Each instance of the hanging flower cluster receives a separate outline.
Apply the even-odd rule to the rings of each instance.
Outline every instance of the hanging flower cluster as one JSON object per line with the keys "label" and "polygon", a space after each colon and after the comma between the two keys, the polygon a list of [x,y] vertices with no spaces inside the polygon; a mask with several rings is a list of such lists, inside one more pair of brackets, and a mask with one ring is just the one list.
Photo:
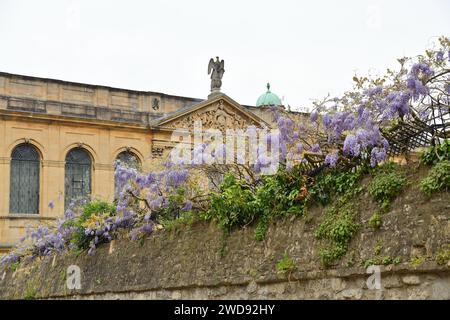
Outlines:
{"label": "hanging flower cluster", "polygon": [[357,163],[361,161],[368,161],[372,167],[387,159],[389,144],[383,135],[381,131],[408,117],[420,119],[426,124],[430,111],[430,106],[450,107],[450,75],[449,58],[450,39],[441,36],[437,50],[426,50],[426,55],[408,59],[399,59],[401,69],[397,72],[388,69],[387,76],[375,79],[354,77],[355,84],[355,90],[347,92],[340,98],[327,99],[315,103],[315,108],[308,117],[299,117],[295,120],[291,114],[282,112],[278,109],[274,109],[274,119],[279,129],[280,151],[280,161],[285,161],[288,168],[293,165],[288,162],[293,158],[302,161],[311,161],[311,155],[321,156],[321,160],[326,166],[334,167],[339,164]]}
{"label": "hanging flower cluster", "polygon": [[[425,55],[410,59],[399,59],[401,67],[398,73],[388,69],[387,76],[375,79],[354,77],[355,89],[346,93],[340,98],[325,99],[314,103],[315,108],[309,115],[288,113],[275,106],[272,110],[276,131],[266,131],[262,138],[256,127],[249,127],[246,134],[251,140],[258,136],[266,143],[256,147],[254,160],[247,166],[243,153],[236,154],[236,161],[245,168],[246,177],[260,174],[275,163],[285,166],[288,170],[297,164],[320,162],[330,167],[356,165],[365,162],[373,166],[387,159],[389,144],[382,134],[382,130],[408,117],[428,121],[430,106],[442,106],[450,109],[450,39],[442,37],[436,50],[428,50]],[[202,165],[223,161],[227,154],[225,146],[219,144],[209,149],[207,142],[194,147],[190,159],[174,163],[170,158],[162,170],[145,173],[117,163],[115,168],[116,198],[114,207],[83,200],[72,203],[55,227],[41,226],[27,232],[21,245],[15,250],[1,257],[0,262],[2,268],[20,261],[24,258],[42,257],[72,249],[87,249],[92,256],[99,244],[111,241],[122,229],[134,241],[153,232],[158,226],[159,219],[176,218],[183,212],[196,208],[198,191],[189,184],[192,170]],[[54,209],[54,203],[50,200],[49,207]],[[273,146],[277,146],[274,159]]]}

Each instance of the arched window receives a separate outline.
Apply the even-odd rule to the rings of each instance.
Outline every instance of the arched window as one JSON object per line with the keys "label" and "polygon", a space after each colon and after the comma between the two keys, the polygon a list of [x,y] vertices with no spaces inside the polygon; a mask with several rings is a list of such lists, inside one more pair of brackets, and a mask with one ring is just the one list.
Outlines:
{"label": "arched window", "polygon": [[132,152],[128,151],[124,151],[120,153],[119,153],[116,159],[121,165],[139,170],[141,169],[141,164],[140,160],[138,156]]}
{"label": "arched window", "polygon": [[[121,165],[129,168],[133,168],[137,170],[141,170],[141,164],[140,160],[138,156],[132,152],[128,151],[124,151],[120,153],[117,155],[115,162]],[[118,192],[119,192],[116,180],[115,178],[115,195],[117,196]]]}
{"label": "arched window", "polygon": [[85,149],[79,148],[71,149],[65,158],[65,208],[67,208],[71,201],[80,198],[89,197],[91,193],[91,182],[92,164],[91,157]]}
{"label": "arched window", "polygon": [[12,151],[11,158],[10,181],[10,213],[39,214],[40,165],[40,155],[34,146],[30,144],[20,144]]}

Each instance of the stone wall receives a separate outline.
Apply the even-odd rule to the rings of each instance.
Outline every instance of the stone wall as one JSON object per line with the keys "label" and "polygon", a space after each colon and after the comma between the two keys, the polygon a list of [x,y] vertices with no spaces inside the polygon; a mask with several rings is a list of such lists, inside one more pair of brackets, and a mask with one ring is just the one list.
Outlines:
{"label": "stone wall", "polygon": [[[321,207],[311,209],[307,217],[273,221],[264,242],[254,241],[254,228],[249,228],[234,232],[225,239],[216,225],[199,222],[193,225],[155,233],[140,244],[123,239],[100,246],[94,256],[66,254],[22,265],[16,271],[10,270],[2,275],[0,283],[0,297],[4,299],[31,297],[35,298],[170,299],[316,299],[320,298],[339,299],[397,299],[401,298],[422,299],[450,299],[450,262],[438,265],[435,260],[440,251],[450,249],[450,193],[442,193],[430,199],[423,197],[412,184],[392,205],[392,210],[383,216],[383,225],[380,230],[373,230],[366,224],[376,207],[368,195],[364,195],[358,204],[361,229],[351,243],[348,253],[339,263],[328,269],[322,268],[317,253],[322,244],[314,236],[314,232],[323,217]],[[368,289],[366,281],[370,275],[363,266],[364,262],[379,256],[397,258],[401,263],[381,266],[381,290]],[[81,290],[68,290],[66,284],[66,271],[69,265],[78,265],[81,270]],[[284,274],[277,271],[276,264],[286,254],[294,261],[296,268]]]}
{"label": "stone wall", "polygon": [[258,280],[250,280],[239,283],[227,283],[210,286],[199,286],[136,291],[135,290],[81,294],[72,294],[50,297],[57,299],[65,298],[76,299],[133,299],[137,300],[148,299],[193,299],[197,300],[208,299],[256,300],[263,299],[292,299],[296,300],[309,299],[329,299],[352,300],[369,299],[373,300],[384,299],[415,299],[443,299],[450,300],[450,274],[446,268],[437,269],[422,267],[418,270],[412,270],[408,268],[383,268],[381,276],[383,286],[380,290],[368,289],[366,283],[369,275],[358,269],[338,270],[331,272],[310,272],[299,274],[291,274],[289,278],[283,277],[277,277]]}
{"label": "stone wall", "polygon": [[[181,108],[193,105],[203,100],[201,99],[183,97],[148,91],[139,91],[95,85],[77,83],[60,80],[50,79],[4,73],[0,72],[0,97],[6,97],[17,98],[17,100],[12,100],[9,104],[11,108],[30,108],[30,102],[37,109],[45,107],[51,111],[55,112],[62,103],[62,113],[66,110],[71,110],[83,115],[89,115],[89,112],[95,112],[97,108],[101,110],[120,110],[124,112],[128,111],[134,113],[139,112],[152,114],[158,116],[175,111]],[[0,108],[5,107],[5,102],[0,99]]]}

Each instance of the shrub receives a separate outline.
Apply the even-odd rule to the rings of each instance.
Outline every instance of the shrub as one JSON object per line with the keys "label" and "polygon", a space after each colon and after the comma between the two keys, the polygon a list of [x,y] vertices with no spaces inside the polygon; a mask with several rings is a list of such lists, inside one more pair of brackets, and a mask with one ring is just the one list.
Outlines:
{"label": "shrub", "polygon": [[359,170],[355,172],[349,171],[342,171],[334,170],[332,171],[324,171],[317,176],[315,183],[311,189],[307,199],[311,202],[317,202],[323,205],[328,204],[334,196],[338,195],[342,195],[351,191],[358,191],[357,183],[362,172]]}
{"label": "shrub", "polygon": [[325,212],[325,216],[315,233],[316,238],[325,240],[328,244],[319,251],[319,256],[323,265],[327,267],[345,255],[347,251],[349,243],[358,230],[358,225],[355,220],[356,212],[351,203],[355,201],[357,194],[363,189],[357,185],[362,173],[364,172],[364,168],[361,170],[347,171],[335,170],[322,172],[317,178],[315,184],[312,188],[308,200],[312,202],[318,202],[324,205],[330,203],[333,199],[333,204]]}
{"label": "shrub", "polygon": [[303,177],[295,167],[290,173],[282,169],[276,174],[272,176],[263,176],[259,185],[253,190],[247,185],[245,180],[240,180],[230,173],[225,176],[218,192],[211,194],[211,205],[209,209],[202,217],[207,220],[212,219],[218,221],[220,227],[227,233],[236,227],[241,227],[256,222],[255,236],[256,240],[263,240],[268,229],[269,224],[272,217],[277,216],[301,215],[304,209],[307,196],[301,197],[301,192],[307,192],[304,183]]}
{"label": "shrub", "polygon": [[162,226],[163,226],[165,230],[170,231],[175,231],[179,230],[183,228],[192,226],[196,221],[198,218],[198,212],[191,210],[192,211],[187,211],[181,212],[177,219],[170,218],[164,219],[163,218],[159,221]]}
{"label": "shrub", "polygon": [[356,231],[357,230],[357,226],[354,221],[354,214],[349,211],[345,211],[342,213],[328,213],[324,221],[320,224],[319,228],[316,232],[316,235],[319,239],[323,238],[328,239],[334,242],[343,244],[348,243]]}
{"label": "shrub", "polygon": [[436,263],[439,265],[446,265],[450,260],[450,246],[449,244],[448,249],[444,249],[438,252],[435,258]]}
{"label": "shrub", "polygon": [[319,256],[322,264],[326,267],[330,266],[331,265],[336,261],[343,257],[346,253],[348,248],[345,246],[338,244],[334,244],[330,246],[323,248],[319,251]]}
{"label": "shrub", "polygon": [[220,188],[219,192],[211,194],[211,205],[208,211],[202,217],[207,220],[212,219],[218,221],[219,226],[226,232],[229,233],[234,228],[243,226],[251,223],[254,219],[256,215],[256,211],[254,207],[254,194],[244,182],[238,179],[233,174],[226,174]]}
{"label": "shrub", "polygon": [[294,270],[295,268],[295,264],[293,260],[289,256],[287,253],[285,253],[282,259],[279,260],[276,265],[276,268],[278,272],[283,273]]}
{"label": "shrub", "polygon": [[90,233],[85,230],[99,230],[106,220],[116,214],[116,207],[110,203],[98,200],[96,200],[87,203],[81,207],[81,215],[76,219],[65,222],[77,230],[72,235],[71,244],[73,245],[78,249],[84,250],[89,248],[92,241],[97,237],[97,243],[102,243],[103,234],[94,231]]}
{"label": "shrub", "polygon": [[339,212],[336,208],[332,208],[327,210],[325,218],[319,226],[315,233],[316,238],[326,240],[331,244],[327,247],[322,249],[319,253],[322,263],[326,266],[328,266],[340,258],[346,253],[349,243],[357,231],[358,229],[358,225],[355,221],[355,213],[349,209],[341,209]]}
{"label": "shrub", "polygon": [[263,177],[262,184],[257,188],[253,205],[255,209],[258,208],[260,217],[255,232],[255,236],[256,240],[263,240],[267,231],[271,218],[277,216],[284,217],[292,215],[302,216],[304,212],[308,190],[307,190],[304,178],[298,170],[298,167],[289,172],[281,169],[276,175]]}
{"label": "shrub", "polygon": [[397,166],[393,164],[389,164],[382,167],[380,167],[376,173],[372,181],[370,182],[368,190],[372,197],[380,204],[382,209],[386,210],[389,206],[390,202],[401,192],[406,183],[406,178],[397,170]]}
{"label": "shrub", "polygon": [[183,209],[183,204],[185,203],[186,195],[186,190],[183,188],[174,188],[173,191],[167,198],[166,206],[157,209],[152,211],[152,216],[156,221],[169,220],[173,220],[179,218],[185,212]]}
{"label": "shrub", "polygon": [[382,218],[380,213],[379,212],[375,212],[369,220],[369,226],[375,229],[379,229],[381,227],[382,223]]}
{"label": "shrub", "polygon": [[450,161],[447,160],[436,163],[429,172],[426,178],[423,179],[420,183],[420,187],[421,191],[425,193],[426,195],[430,196],[434,193],[439,191],[446,190],[450,187]]}
{"label": "shrub", "polygon": [[421,155],[421,162],[424,164],[429,165],[433,165],[441,161],[445,160],[450,161],[450,140],[446,139],[448,140],[444,140],[441,144],[437,146],[431,147]]}
{"label": "shrub", "polygon": [[416,268],[423,264],[425,261],[426,260],[425,257],[421,256],[416,256],[411,258],[410,265],[414,268]]}
{"label": "shrub", "polygon": [[274,215],[285,216],[295,213],[301,214],[303,210],[303,201],[306,197],[306,193],[302,198],[302,192],[307,192],[304,179],[300,172],[295,168],[290,172],[281,170],[276,174],[272,176],[264,176],[261,184],[257,189],[255,195],[255,205],[266,209]]}
{"label": "shrub", "polygon": [[396,258],[389,256],[377,256],[377,257],[364,261],[363,266],[366,268],[372,265],[389,265],[393,264],[397,265],[397,264],[401,263],[401,257],[394,257]]}

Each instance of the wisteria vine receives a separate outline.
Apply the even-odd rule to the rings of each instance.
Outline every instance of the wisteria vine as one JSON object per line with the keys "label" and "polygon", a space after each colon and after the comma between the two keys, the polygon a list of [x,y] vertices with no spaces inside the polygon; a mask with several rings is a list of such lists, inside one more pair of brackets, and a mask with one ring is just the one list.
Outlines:
{"label": "wisteria vine", "polygon": [[[287,112],[277,106],[273,107],[273,122],[278,130],[278,134],[270,134],[265,137],[268,146],[276,140],[279,145],[279,162],[289,170],[296,164],[317,162],[333,168],[339,166],[351,166],[365,162],[374,167],[388,158],[389,143],[383,134],[383,130],[409,117],[427,122],[430,116],[430,106],[436,106],[450,108],[450,40],[446,37],[440,37],[436,48],[414,58],[399,58],[400,67],[399,71],[387,70],[386,76],[375,78],[354,76],[355,88],[338,98],[327,98],[314,102],[314,109],[308,116]],[[24,260],[48,256],[70,250],[86,250],[93,256],[98,245],[116,238],[123,233],[133,240],[139,240],[161,227],[159,223],[162,219],[176,219],[181,213],[195,209],[202,210],[207,195],[202,194],[194,173],[204,165],[206,158],[219,158],[218,154],[225,151],[221,148],[216,148],[213,153],[206,154],[206,144],[195,147],[191,161],[176,165],[169,160],[162,170],[145,173],[118,163],[115,169],[116,192],[114,206],[95,203],[91,200],[77,200],[71,204],[55,226],[41,226],[28,230],[18,247],[0,258],[1,267],[5,268]],[[236,172],[255,183],[263,168],[272,163],[265,150],[258,149],[256,161],[252,166],[234,165]],[[249,135],[254,134],[255,127],[247,129]],[[448,137],[438,135],[437,140]],[[55,207],[51,200],[49,208]],[[210,164],[205,170],[215,166]]]}

